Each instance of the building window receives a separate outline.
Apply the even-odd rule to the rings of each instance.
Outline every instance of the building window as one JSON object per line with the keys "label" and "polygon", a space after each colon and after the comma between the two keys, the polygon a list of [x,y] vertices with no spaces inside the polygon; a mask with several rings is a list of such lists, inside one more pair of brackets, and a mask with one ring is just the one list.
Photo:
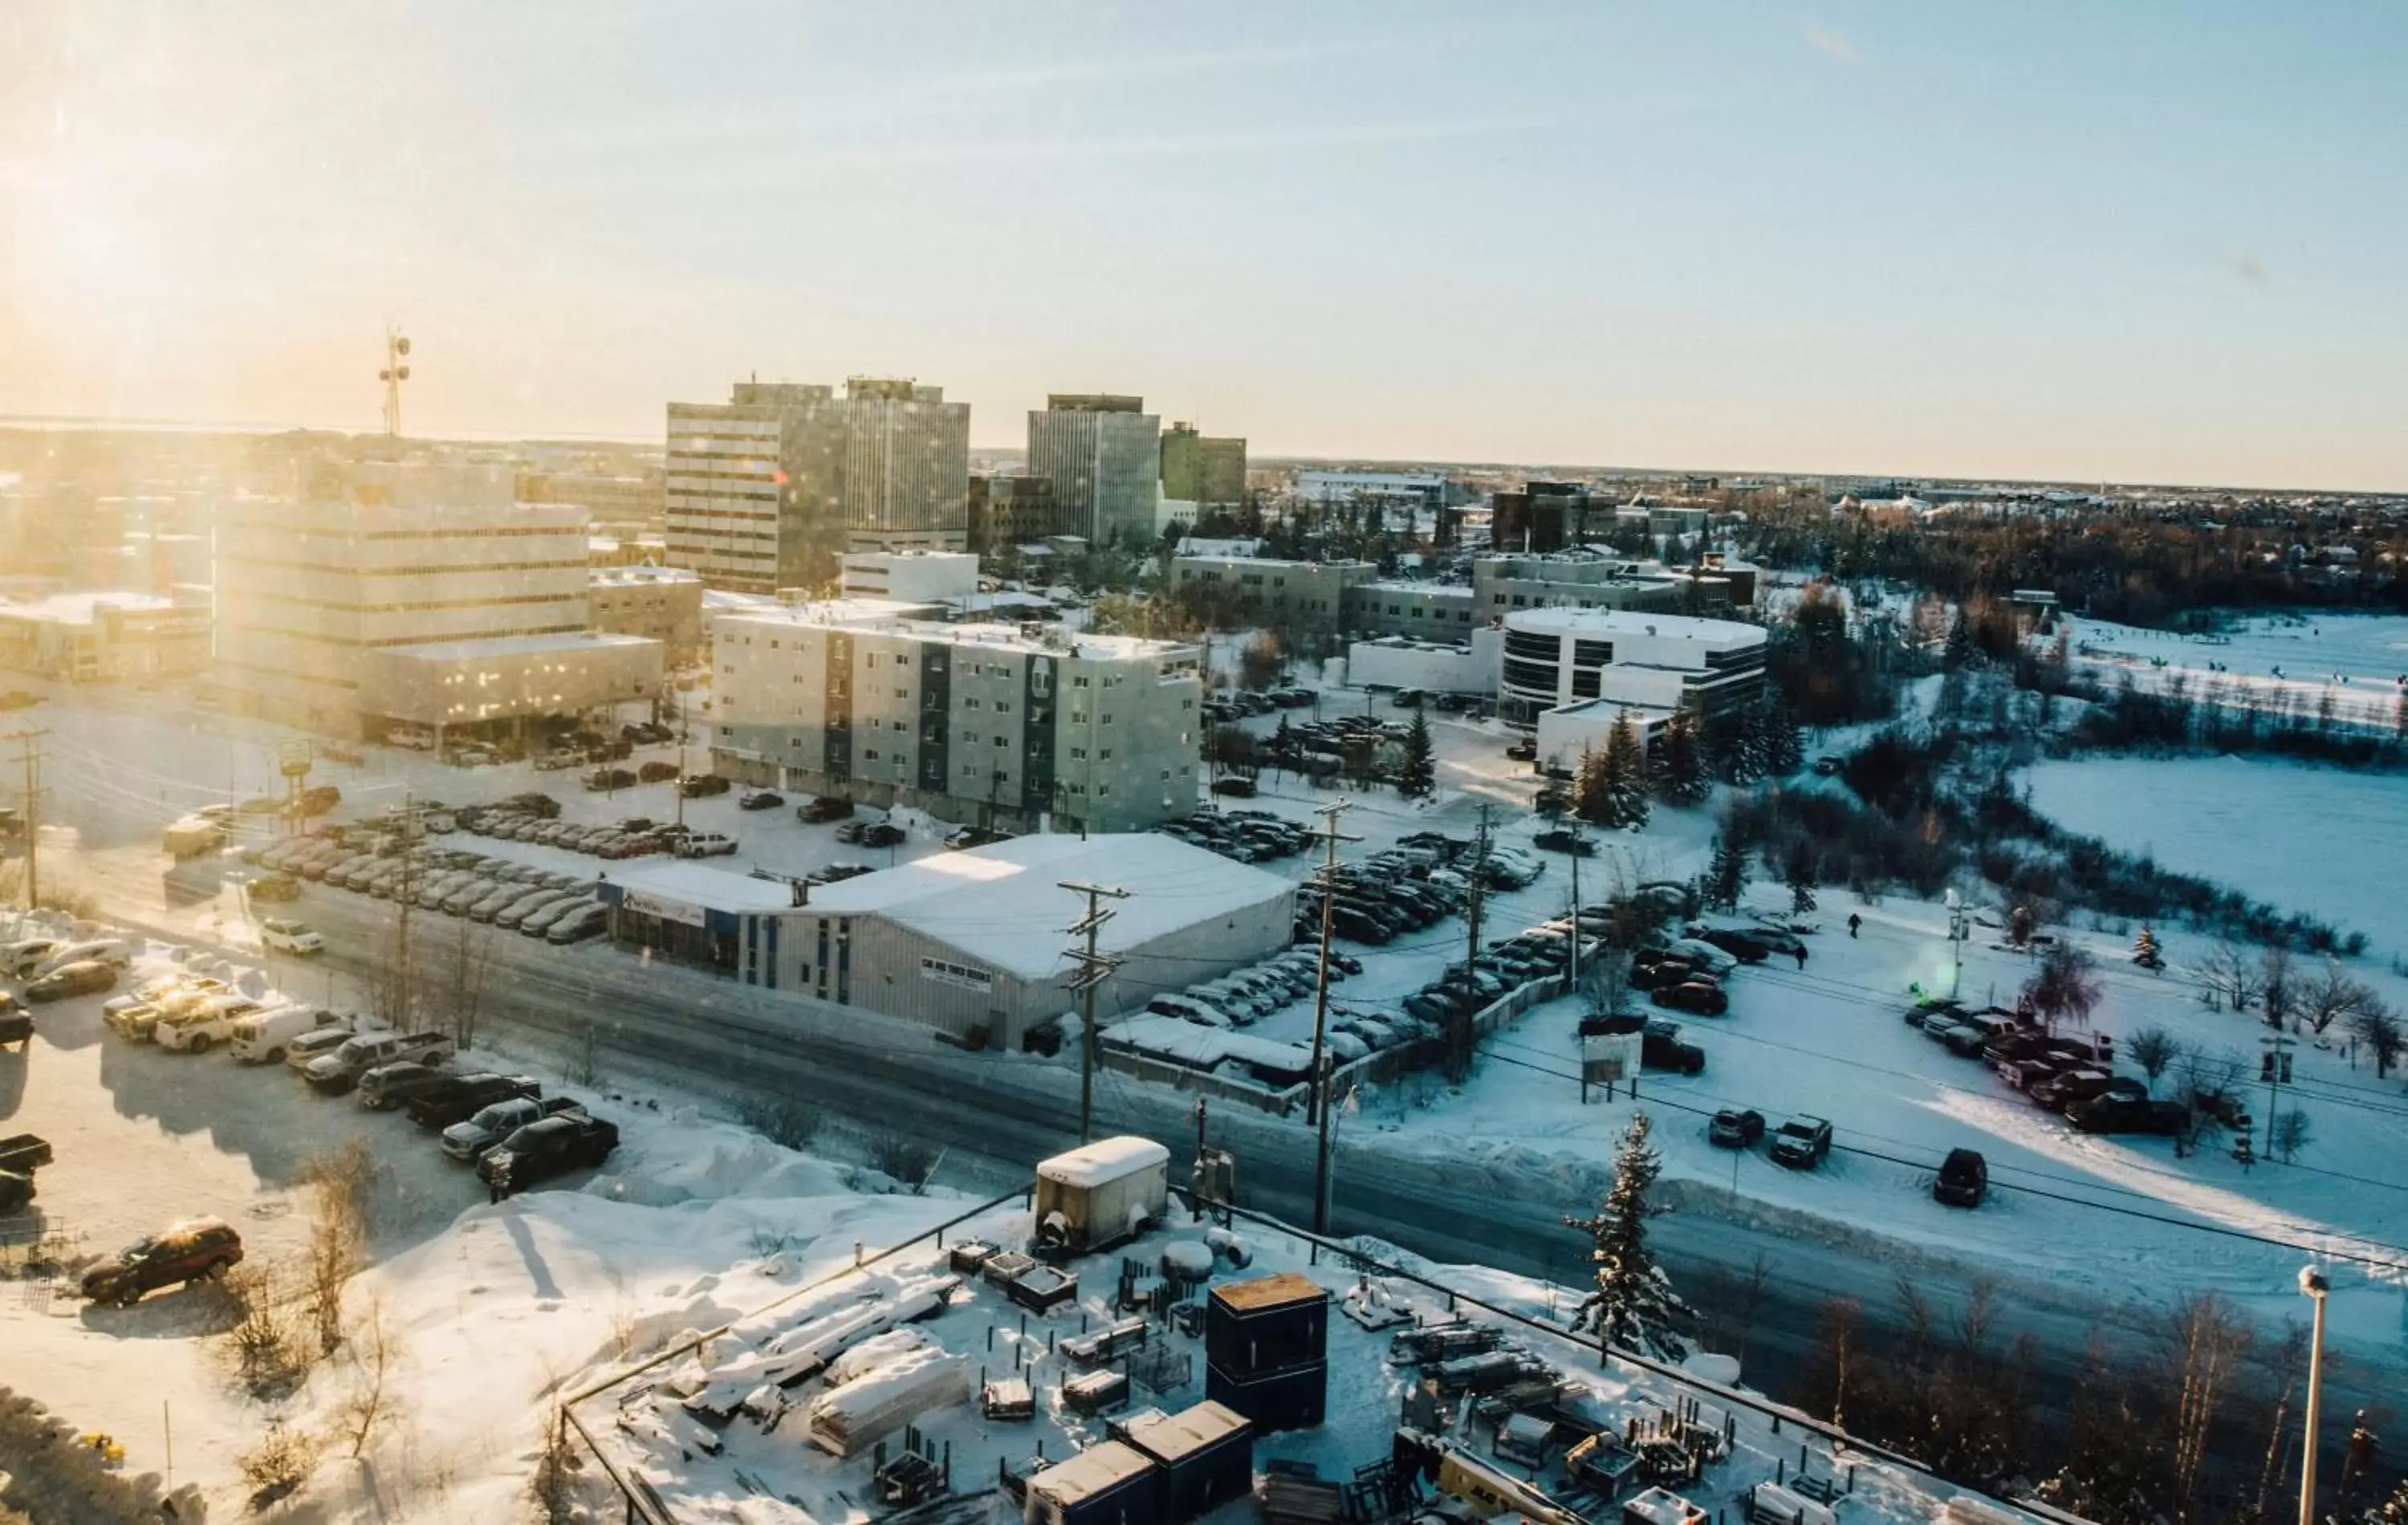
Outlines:
{"label": "building window", "polygon": [[1006,714],[1010,712],[1010,703],[1007,700],[996,700],[993,707],[996,712],[999,714]]}
{"label": "building window", "polygon": [[1073,687],[1083,688],[1090,686],[1088,677],[1083,675],[1075,675],[1073,679]]}
{"label": "building window", "polygon": [[966,698],[964,702],[966,710],[976,711],[982,707],[982,701],[975,697]]}
{"label": "building window", "polygon": [[1109,760],[1112,755],[1111,749],[1107,747],[1098,750],[1098,760]]}
{"label": "building window", "polygon": [[977,743],[981,739],[977,732],[965,732],[964,737],[965,741],[971,744]]}
{"label": "building window", "polygon": [[1110,795],[1110,784],[1098,784],[1095,792],[1099,798]]}
{"label": "building window", "polygon": [[1008,745],[1008,740],[1004,735],[998,734],[992,738],[994,747],[1001,748]]}
{"label": "building window", "polygon": [[1073,746],[1068,750],[1072,760],[1084,760],[1087,755],[1084,748]]}
{"label": "building window", "polygon": [[1100,724],[1108,726],[1113,723],[1113,716],[1109,713],[1105,713],[1100,716]]}
{"label": "building window", "polygon": [[870,762],[880,761],[880,753],[875,749],[865,749],[864,755],[865,760]]}

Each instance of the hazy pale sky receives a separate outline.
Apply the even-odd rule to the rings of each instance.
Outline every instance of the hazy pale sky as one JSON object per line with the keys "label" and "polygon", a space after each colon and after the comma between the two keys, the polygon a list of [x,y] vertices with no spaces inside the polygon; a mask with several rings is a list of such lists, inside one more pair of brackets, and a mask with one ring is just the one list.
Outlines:
{"label": "hazy pale sky", "polygon": [[977,442],[1013,445],[1045,390],[1124,390],[1265,453],[2408,488],[2408,7],[2393,3],[1650,4],[879,4],[259,0],[7,0],[0,4],[0,413],[375,427],[381,329],[397,321],[419,348],[405,410],[413,433],[660,435],[666,400],[721,398],[730,379],[913,375],[971,403]]}

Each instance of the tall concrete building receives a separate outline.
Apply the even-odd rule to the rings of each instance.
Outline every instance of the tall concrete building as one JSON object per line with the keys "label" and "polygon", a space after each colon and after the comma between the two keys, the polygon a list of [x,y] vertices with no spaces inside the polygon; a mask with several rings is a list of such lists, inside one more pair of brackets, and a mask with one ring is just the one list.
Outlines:
{"label": "tall concrete building", "polygon": [[1005,546],[1032,543],[1051,537],[1080,533],[1063,519],[1050,479],[1029,476],[996,475],[972,477],[969,488],[968,521],[968,550],[983,554]]}
{"label": "tall concrete building", "polygon": [[1048,408],[1028,414],[1027,468],[1029,474],[1052,479],[1057,512],[1072,532],[1098,543],[1141,543],[1153,540],[1161,478],[1160,417],[1144,412],[1141,396],[1107,395],[1049,395]]}
{"label": "tall concrete building", "polygon": [[1161,482],[1165,498],[1195,503],[1204,508],[1230,508],[1244,502],[1246,490],[1247,453],[1245,439],[1205,437],[1191,423],[1175,423],[1161,438]]}
{"label": "tall concrete building", "polygon": [[882,806],[911,805],[952,820],[1025,827],[1049,815],[1058,827],[1132,831],[1192,813],[1197,803],[1201,653],[1182,643],[1068,633],[1051,626],[943,624],[901,617],[897,606],[856,601],[719,614],[714,623],[714,765],[718,772],[751,783],[841,796]]}
{"label": "tall concrete building", "polygon": [[340,735],[380,734],[391,721],[430,727],[473,726],[580,711],[621,699],[649,698],[657,688],[662,655],[659,642],[590,631],[587,513],[580,506],[518,504],[508,469],[410,463],[307,463],[290,500],[241,499],[222,508],[217,526],[214,623],[216,679],[236,712]]}
{"label": "tall concrete building", "polygon": [[968,540],[968,405],[945,402],[941,388],[903,380],[851,378],[841,397],[828,385],[738,382],[726,405],[670,404],[666,508],[670,562],[698,571],[715,587],[763,593],[824,582],[843,551],[877,549],[961,550]]}

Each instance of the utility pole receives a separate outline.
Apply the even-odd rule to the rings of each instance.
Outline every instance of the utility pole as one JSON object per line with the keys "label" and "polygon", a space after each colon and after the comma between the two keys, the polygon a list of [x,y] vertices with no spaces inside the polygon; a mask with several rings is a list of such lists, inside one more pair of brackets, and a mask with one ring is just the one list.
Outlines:
{"label": "utility pole", "polygon": [[690,736],[690,722],[685,703],[681,700],[680,704],[680,727],[678,744],[677,777],[673,783],[673,795],[675,802],[675,823],[682,835],[685,797],[685,772],[686,755]]}
{"label": "utility pole", "polygon": [[[1484,803],[1479,807],[1479,825],[1468,918],[1467,981],[1474,969],[1481,951],[1481,936],[1484,902],[1492,806]],[[1469,1073],[1473,1041],[1469,1029],[1470,1015],[1467,1011],[1451,1019],[1450,1028],[1452,1078],[1460,1083]]]}
{"label": "utility pole", "polygon": [[414,809],[414,788],[405,784],[401,830],[402,864],[397,877],[395,898],[397,912],[391,1011],[395,1031],[410,1031],[413,984],[410,942],[410,926],[416,890],[414,838],[420,835]]}
{"label": "utility pole", "polygon": [[2316,1525],[2317,1446],[2320,1427],[2322,1360],[2325,1328],[2326,1302],[2329,1288],[2328,1279],[2312,1266],[2303,1268],[2299,1274],[2300,1290],[2314,1301],[2314,1312],[2303,1428],[2303,1448],[2299,1525]]}
{"label": "utility pole", "polygon": [[1332,1068],[1326,1045],[1330,956],[1332,936],[1332,909],[1337,889],[1337,847],[1340,841],[1354,842],[1362,839],[1339,832],[1338,818],[1350,805],[1343,798],[1319,808],[1326,854],[1320,878],[1322,896],[1321,934],[1316,979],[1316,1003],[1312,1057],[1312,1088],[1308,1096],[1309,1119],[1317,1126],[1316,1185],[1314,1206],[1314,1232],[1326,1233],[1331,1150],[1331,1100],[1328,1092]]}
{"label": "utility pole", "polygon": [[1067,950],[1067,956],[1080,966],[1068,984],[1082,997],[1081,1109],[1081,1143],[1093,1139],[1093,1088],[1097,1052],[1096,1015],[1096,988],[1123,962],[1119,958],[1102,955],[1096,950],[1099,930],[1116,913],[1099,903],[1105,899],[1125,899],[1130,895],[1125,889],[1083,883],[1061,882],[1058,886],[1087,897],[1087,913],[1065,931],[1074,936],[1084,935],[1084,946]]}
{"label": "utility pole", "polygon": [[2279,1115],[2279,1089],[2282,1083],[2289,1078],[2291,1060],[2289,1050],[2296,1044],[2296,1040],[2287,1035],[2277,1035],[2259,1040],[2267,1050],[2263,1059],[2263,1077],[2269,1086],[2269,1114],[2267,1122],[2265,1158],[2271,1160],[2274,1158],[2276,1130]]}
{"label": "utility pole", "polygon": [[1574,849],[1570,855],[1570,928],[1568,942],[1569,958],[1567,994],[1577,994],[1580,989],[1580,946],[1582,932],[1580,918],[1581,903],[1579,872],[1584,841],[1580,832],[1580,824],[1576,815],[1570,827]]}
{"label": "utility pole", "polygon": [[50,734],[49,730],[25,728],[7,733],[1,738],[19,743],[23,778],[26,856],[26,910],[38,910],[38,848],[40,819],[40,787],[41,741]]}

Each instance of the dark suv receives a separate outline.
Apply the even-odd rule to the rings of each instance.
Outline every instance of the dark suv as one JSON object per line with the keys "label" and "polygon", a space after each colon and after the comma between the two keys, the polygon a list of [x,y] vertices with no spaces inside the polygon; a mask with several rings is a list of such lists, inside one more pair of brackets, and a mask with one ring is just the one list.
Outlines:
{"label": "dark suv", "polygon": [[1828,1121],[1802,1114],[1784,1122],[1773,1137],[1770,1153],[1774,1162],[1795,1169],[1813,1169],[1827,1157],[1831,1146],[1832,1129]]}
{"label": "dark suv", "polygon": [[619,1134],[614,1124],[580,1114],[564,1114],[526,1124],[478,1160],[479,1173],[495,1201],[544,1180],[580,1168],[598,1166],[616,1149]]}
{"label": "dark suv", "polygon": [[94,1302],[129,1306],[140,1301],[147,1292],[164,1287],[217,1279],[229,1268],[242,1260],[244,1254],[239,1236],[233,1228],[218,1218],[199,1218],[171,1227],[93,1265],[83,1274],[80,1285],[83,1295]]}
{"label": "dark suv", "polygon": [[1718,1147],[1746,1149],[1762,1138],[1766,1129],[1766,1121],[1760,1113],[1753,1110],[1725,1109],[1714,1114],[1709,1125],[1709,1142]]}
{"label": "dark suv", "polygon": [[1951,1151],[1942,1164],[1933,1185],[1933,1198],[1942,1203],[1971,1208],[1979,1206],[1986,1193],[1987,1179],[1986,1161],[1982,1154],[1971,1149],[1958,1148]]}
{"label": "dark suv", "polygon": [[470,1117],[494,1102],[517,1098],[540,1097],[540,1085],[533,1079],[487,1072],[441,1076],[438,1082],[421,1090],[405,1103],[408,1115],[420,1127],[437,1131]]}

